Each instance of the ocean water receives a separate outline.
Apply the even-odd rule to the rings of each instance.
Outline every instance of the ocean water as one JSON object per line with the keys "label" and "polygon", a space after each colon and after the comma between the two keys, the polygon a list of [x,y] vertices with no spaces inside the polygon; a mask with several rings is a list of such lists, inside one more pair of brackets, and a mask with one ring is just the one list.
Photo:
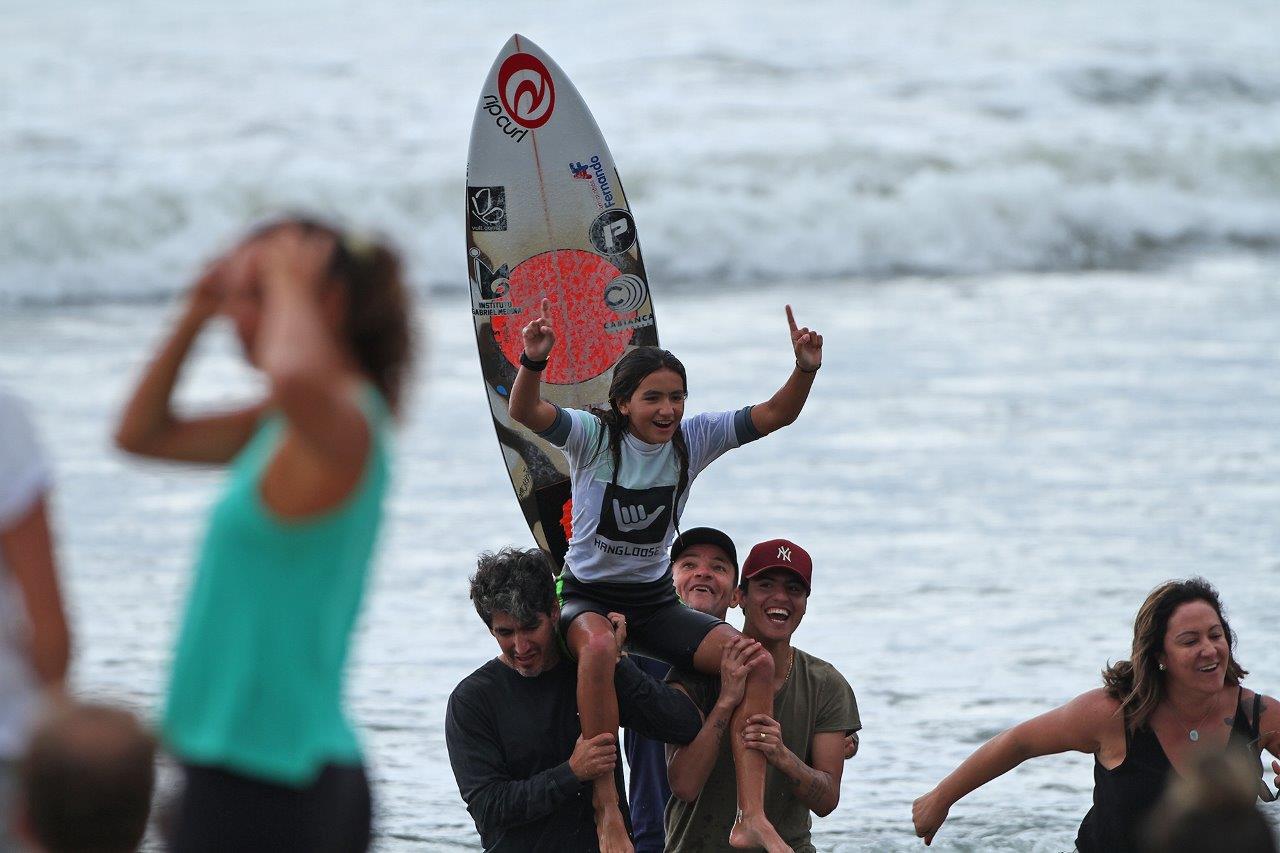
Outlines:
{"label": "ocean water", "polygon": [[286,0],[193,4],[4,0],[0,38],[0,302],[63,302],[157,295],[181,286],[181,275],[253,220],[288,207],[320,211],[392,236],[405,248],[421,285],[454,287],[465,278],[460,213],[468,132],[481,84],[498,49],[513,31],[546,49],[577,83],[609,142],[641,227],[650,276],[657,283],[694,287],[725,282],[839,280],[854,276],[1137,268],[1190,254],[1277,249],[1280,239],[1280,8],[1269,0],[1043,4],[980,0],[817,0],[798,6],[716,0],[612,5],[319,0],[301,8]]}
{"label": "ocean water", "polygon": [[[1280,548],[1280,286],[1277,264],[1241,259],[1198,263],[1156,273],[1021,274],[955,279],[901,278],[863,286],[844,281],[839,299],[800,282],[724,293],[657,292],[663,342],[681,355],[690,373],[690,410],[724,409],[765,399],[783,379],[790,363],[783,304],[791,301],[801,322],[821,320],[827,354],[810,402],[796,425],[724,457],[697,479],[686,513],[687,523],[720,525],[741,544],[782,534],[804,545],[816,558],[814,592],[796,644],[836,664],[855,688],[864,722],[861,753],[845,767],[841,808],[815,824],[821,850],[914,850],[909,805],[988,736],[1097,685],[1100,668],[1127,655],[1133,615],[1150,587],[1167,578],[1202,574],[1220,586],[1253,687],[1280,692],[1280,658],[1273,649]],[[382,548],[353,654],[349,708],[364,738],[376,790],[380,851],[476,849],[477,838],[455,788],[443,743],[444,704],[454,684],[497,651],[467,599],[467,579],[478,551],[528,542],[491,429],[473,353],[465,298],[457,294],[429,305],[430,352],[399,440],[397,476]],[[56,511],[78,650],[73,679],[78,690],[156,708],[197,538],[221,474],[127,460],[110,448],[108,436],[123,397],[172,312],[149,304],[16,309],[0,316],[0,383],[29,398],[59,474]],[[1073,754],[1031,762],[960,803],[934,844],[939,850],[1067,851],[1090,801],[1091,759]],[[226,329],[214,329],[194,356],[181,400],[196,408],[245,398],[257,388]]]}
{"label": "ocean water", "polygon": [[[491,429],[470,335],[461,202],[469,121],[492,57],[513,30],[538,41],[576,81],[609,141],[636,212],[664,341],[689,367],[692,411],[728,408],[767,398],[787,374],[784,303],[826,335],[826,363],[799,423],[720,460],[694,484],[686,521],[723,527],[744,547],[755,537],[790,536],[816,556],[815,592],[796,644],[838,665],[856,690],[865,725],[861,754],[846,766],[840,809],[814,826],[821,850],[915,850],[909,806],[988,736],[1096,685],[1104,663],[1127,656],[1133,612],[1162,579],[1202,573],[1221,588],[1253,687],[1280,692],[1274,627],[1280,566],[1280,8],[1275,2],[1010,4],[993,0],[775,4],[659,1],[635,6],[388,2],[236,2],[208,5],[0,1],[0,382],[28,399],[58,472],[55,507],[67,593],[77,635],[74,688],[155,712],[196,545],[221,473],[125,460],[108,441],[123,398],[172,316],[172,301],[202,260],[260,216],[302,206],[393,237],[409,257],[427,349],[399,442],[396,488],[352,662],[348,707],[364,738],[376,794],[379,851],[479,849],[447,764],[442,721],[449,690],[497,650],[466,599],[476,552],[528,541]],[[959,803],[933,848],[960,851],[1068,851],[1091,796],[1091,759],[1074,754],[1032,762]],[[250,398],[260,387],[225,328],[202,338],[179,398],[195,409]]]}

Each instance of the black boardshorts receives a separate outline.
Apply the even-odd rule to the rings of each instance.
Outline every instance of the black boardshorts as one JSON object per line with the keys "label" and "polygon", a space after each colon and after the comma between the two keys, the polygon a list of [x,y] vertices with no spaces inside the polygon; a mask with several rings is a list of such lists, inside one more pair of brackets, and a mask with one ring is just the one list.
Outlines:
{"label": "black boardshorts", "polygon": [[221,768],[184,764],[185,785],[165,830],[171,853],[332,853],[362,853],[370,848],[372,809],[369,783],[362,766],[326,765],[314,782],[300,789],[247,777]]}
{"label": "black boardshorts", "polygon": [[626,618],[627,647],[629,651],[664,661],[679,669],[693,671],[694,653],[710,631],[725,621],[686,606],[677,597],[670,569],[660,580],[639,583],[585,582],[577,580],[566,566],[562,570],[556,585],[561,607],[560,632],[567,639],[570,624],[581,614],[591,612],[605,616],[612,611],[622,613]]}

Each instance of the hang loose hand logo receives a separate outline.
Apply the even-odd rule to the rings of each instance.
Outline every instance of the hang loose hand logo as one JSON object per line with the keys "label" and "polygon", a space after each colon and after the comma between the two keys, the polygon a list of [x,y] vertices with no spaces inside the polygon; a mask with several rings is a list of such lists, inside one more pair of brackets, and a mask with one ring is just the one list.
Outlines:
{"label": "hang loose hand logo", "polygon": [[644,506],[639,504],[625,507],[621,506],[615,497],[613,503],[614,514],[618,529],[623,532],[632,532],[649,527],[663,512],[665,505],[660,506],[649,515]]}

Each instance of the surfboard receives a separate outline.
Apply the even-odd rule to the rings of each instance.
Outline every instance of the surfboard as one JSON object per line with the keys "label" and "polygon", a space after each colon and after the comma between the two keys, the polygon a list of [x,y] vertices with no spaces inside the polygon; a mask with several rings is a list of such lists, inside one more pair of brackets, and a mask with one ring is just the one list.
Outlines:
{"label": "surfboard", "polygon": [[467,255],[473,321],[485,391],[503,457],[521,510],[537,543],[560,568],[572,531],[569,471],[562,452],[507,416],[507,399],[523,347],[521,331],[539,309],[544,295],[550,300],[556,343],[542,377],[542,397],[564,407],[608,407],[608,389],[616,363],[631,347],[658,344],[655,315],[633,217],[616,167],[599,129],[581,96],[559,66],[535,44],[517,33],[500,50],[482,89],[471,130],[466,185]]}

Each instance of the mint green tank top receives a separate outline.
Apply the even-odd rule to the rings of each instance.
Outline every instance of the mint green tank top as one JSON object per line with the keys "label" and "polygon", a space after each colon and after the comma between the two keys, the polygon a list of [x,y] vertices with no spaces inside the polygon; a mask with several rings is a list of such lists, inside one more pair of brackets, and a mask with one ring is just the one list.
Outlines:
{"label": "mint green tank top", "polygon": [[233,462],[225,491],[214,507],[204,539],[177,646],[162,730],[171,752],[184,763],[216,766],[252,777],[299,787],[310,784],[325,764],[355,765],[361,762],[360,746],[342,711],[343,674],[351,631],[359,610],[389,478],[390,415],[380,395],[370,385],[360,404],[370,425],[370,450],[361,481],[341,505],[320,515],[293,522],[278,517],[261,501],[260,480],[280,441],[286,423],[282,415],[268,416]]}

